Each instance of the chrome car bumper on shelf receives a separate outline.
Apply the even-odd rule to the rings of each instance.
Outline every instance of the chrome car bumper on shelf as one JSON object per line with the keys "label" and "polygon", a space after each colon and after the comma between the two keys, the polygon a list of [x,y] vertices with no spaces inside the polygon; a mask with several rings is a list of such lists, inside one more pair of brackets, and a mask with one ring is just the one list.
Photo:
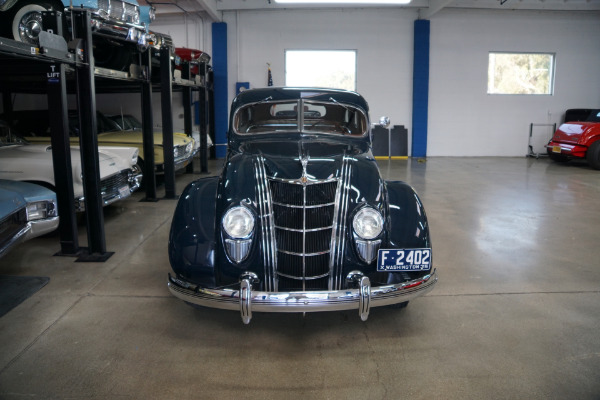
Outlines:
{"label": "chrome car bumper on shelf", "polygon": [[255,275],[249,272],[241,276],[239,289],[209,289],[169,276],[168,286],[171,293],[175,296],[189,303],[208,307],[240,311],[243,322],[248,325],[252,317],[252,312],[312,312],[325,311],[358,310],[360,318],[364,321],[368,318],[370,308],[406,302],[423,295],[432,290],[438,279],[435,268],[431,273],[423,277],[406,282],[390,285],[372,287],[368,278],[358,271],[351,272],[346,279],[356,284],[357,288],[328,291],[276,292],[253,291],[252,284],[255,280]]}

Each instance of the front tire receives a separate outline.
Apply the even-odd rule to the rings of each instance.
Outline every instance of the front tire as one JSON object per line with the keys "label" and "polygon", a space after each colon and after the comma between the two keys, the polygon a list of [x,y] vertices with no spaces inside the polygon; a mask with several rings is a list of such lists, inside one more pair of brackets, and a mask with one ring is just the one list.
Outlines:
{"label": "front tire", "polygon": [[587,160],[591,166],[595,169],[600,170],[600,140],[598,140],[592,144],[588,149],[586,156]]}

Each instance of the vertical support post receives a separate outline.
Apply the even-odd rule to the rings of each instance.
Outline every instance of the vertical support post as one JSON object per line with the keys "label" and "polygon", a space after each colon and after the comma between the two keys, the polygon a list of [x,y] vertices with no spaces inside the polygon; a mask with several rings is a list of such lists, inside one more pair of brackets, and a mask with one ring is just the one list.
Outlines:
{"label": "vertical support post", "polygon": [[413,105],[412,122],[413,128],[411,157],[426,157],[427,153],[428,113],[429,62],[430,38],[430,20],[415,20],[414,25],[414,53],[413,76]]}
{"label": "vertical support post", "polygon": [[100,174],[97,135],[97,126],[94,73],[94,61],[92,41],[91,22],[89,11],[85,10],[72,10],[74,37],[83,39],[83,62],[76,70],[76,83],[80,130],[80,147],[83,171],[84,194],[85,198],[88,244],[88,254],[80,256],[77,261],[88,262],[104,262],[114,253],[106,251],[103,210],[103,206],[100,188]]}
{"label": "vertical support post", "polygon": [[[62,63],[49,65],[47,75],[47,93],[53,164],[53,168],[60,221],[59,228],[60,251],[54,255],[61,256],[78,256],[80,252],[75,207],[70,143],[68,123],[68,110],[66,84],[66,66]],[[63,37],[63,24],[62,13],[55,11],[42,13],[42,22],[45,29]]]}
{"label": "vertical support post", "polygon": [[212,23],[213,53],[214,85],[214,100],[215,114],[214,118],[215,134],[216,158],[224,158],[226,154],[226,143],[227,145],[226,135],[228,127],[228,110],[229,106],[228,102],[227,41],[227,23]]}
{"label": "vertical support post", "polygon": [[79,246],[73,184],[70,141],[68,131],[68,112],[66,84],[66,69],[64,64],[49,65],[47,93],[49,118],[51,133],[52,154],[56,193],[60,218],[59,233],[61,250],[55,255],[68,256],[74,256],[79,255],[80,250]]}
{"label": "vertical support post", "polygon": [[[182,102],[184,114],[184,132],[188,137],[192,137],[192,111],[191,107],[192,105],[192,88],[189,86],[184,86],[182,89]],[[182,79],[189,80],[191,76],[190,65],[191,63],[187,62],[182,64]],[[193,173],[193,157],[186,169],[186,173]]]}
{"label": "vertical support post", "polygon": [[173,199],[177,198],[176,194],[175,183],[174,153],[173,136],[172,98],[172,74],[170,56],[170,49],[164,45],[160,50],[161,95],[162,127],[163,135],[164,170],[165,192],[165,199]]}
{"label": "vertical support post", "polygon": [[142,124],[142,132],[144,157],[143,168],[143,179],[146,196],[142,201],[157,202],[154,148],[153,118],[152,97],[152,88],[151,49],[149,49],[141,55],[143,65],[146,69],[146,78],[141,84]]}
{"label": "vertical support post", "polygon": [[199,66],[199,72],[201,73],[203,84],[199,94],[199,110],[201,118],[200,125],[200,157],[201,173],[208,173],[208,137],[210,126],[210,121],[207,104],[209,100],[208,98],[209,94],[209,87],[208,64],[203,62]]}

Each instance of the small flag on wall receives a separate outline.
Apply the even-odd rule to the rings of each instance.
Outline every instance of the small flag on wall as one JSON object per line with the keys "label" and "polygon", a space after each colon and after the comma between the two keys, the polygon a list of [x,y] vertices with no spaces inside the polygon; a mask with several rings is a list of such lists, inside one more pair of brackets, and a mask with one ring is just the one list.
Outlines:
{"label": "small flag on wall", "polygon": [[267,85],[269,86],[273,86],[272,71],[271,73],[270,63],[267,63],[268,67],[268,81]]}

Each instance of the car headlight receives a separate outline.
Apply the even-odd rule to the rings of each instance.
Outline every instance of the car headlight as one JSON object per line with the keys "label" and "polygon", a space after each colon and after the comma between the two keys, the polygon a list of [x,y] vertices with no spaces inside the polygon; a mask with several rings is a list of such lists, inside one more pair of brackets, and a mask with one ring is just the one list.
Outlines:
{"label": "car headlight", "polygon": [[225,232],[232,238],[237,239],[241,239],[249,237],[254,228],[254,217],[250,211],[245,207],[239,205],[228,210],[225,214],[222,220],[222,225]]}
{"label": "car headlight", "polygon": [[27,211],[27,220],[31,221],[53,217],[57,216],[57,211],[55,203],[51,201],[40,201],[27,204],[26,213]]}
{"label": "car headlight", "polygon": [[136,165],[138,161],[139,150],[137,148],[132,156],[131,160],[131,164],[133,165]]}
{"label": "car headlight", "polygon": [[362,239],[369,240],[374,239],[379,236],[383,229],[383,219],[380,213],[372,207],[364,207],[356,214],[353,220],[353,228],[355,233]]}

